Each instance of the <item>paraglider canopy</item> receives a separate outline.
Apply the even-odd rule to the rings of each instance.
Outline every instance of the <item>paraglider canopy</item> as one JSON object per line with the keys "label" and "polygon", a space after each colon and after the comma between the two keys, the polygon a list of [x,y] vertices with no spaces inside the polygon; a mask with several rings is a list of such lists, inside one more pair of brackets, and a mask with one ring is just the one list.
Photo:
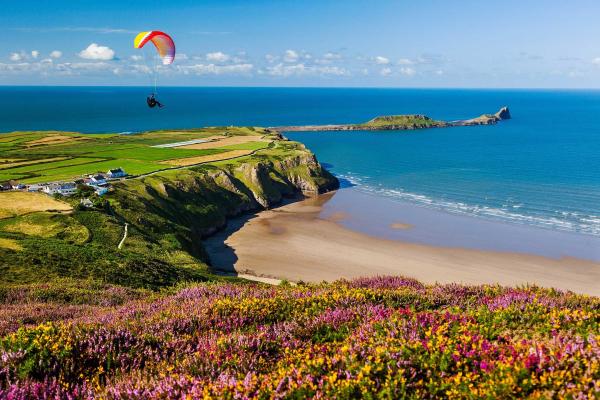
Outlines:
{"label": "paraglider canopy", "polygon": [[171,37],[166,33],[159,31],[147,31],[145,32],[141,32],[134,38],[134,47],[140,49],[149,41],[153,43],[157,50],[162,60],[163,65],[169,65],[174,61],[175,55],[175,44]]}

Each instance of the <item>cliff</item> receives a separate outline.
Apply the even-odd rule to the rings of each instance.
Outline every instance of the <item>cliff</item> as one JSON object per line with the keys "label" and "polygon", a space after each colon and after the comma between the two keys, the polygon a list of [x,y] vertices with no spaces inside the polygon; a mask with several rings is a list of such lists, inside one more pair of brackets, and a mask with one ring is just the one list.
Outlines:
{"label": "cliff", "polygon": [[456,121],[452,124],[455,126],[461,126],[484,125],[488,125],[495,124],[500,121],[510,119],[511,117],[509,109],[505,106],[500,109],[499,111],[494,114],[484,114],[476,118],[470,119],[468,120]]}
{"label": "cliff", "polygon": [[[0,246],[0,284],[47,282],[68,278],[98,281],[132,287],[161,288],[181,282],[220,279],[210,273],[201,239],[225,226],[228,218],[244,212],[272,207],[286,197],[302,195],[308,196],[338,188],[338,180],[320,166],[313,154],[298,143],[282,140],[275,140],[266,147],[256,150],[251,155],[202,164],[194,167],[167,170],[113,183],[113,190],[102,198],[102,206],[89,209],[78,206],[78,199],[68,200],[73,202],[74,210],[71,214],[58,214],[51,211],[31,214],[0,221],[0,238],[12,246]],[[129,227],[122,247],[117,247],[123,239],[125,226]]]}

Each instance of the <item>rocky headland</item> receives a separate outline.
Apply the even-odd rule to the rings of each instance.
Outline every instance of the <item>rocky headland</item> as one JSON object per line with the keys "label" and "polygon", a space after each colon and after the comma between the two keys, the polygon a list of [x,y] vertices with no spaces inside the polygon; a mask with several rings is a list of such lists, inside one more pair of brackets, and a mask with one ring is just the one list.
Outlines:
{"label": "rocky headland", "polygon": [[505,106],[497,112],[493,114],[485,114],[471,119],[450,121],[435,120],[425,115],[415,114],[379,116],[365,123],[357,124],[337,124],[270,127],[270,130],[278,132],[295,131],[343,131],[358,130],[362,131],[375,130],[410,130],[432,128],[440,128],[462,126],[491,125],[511,118],[509,108]]}

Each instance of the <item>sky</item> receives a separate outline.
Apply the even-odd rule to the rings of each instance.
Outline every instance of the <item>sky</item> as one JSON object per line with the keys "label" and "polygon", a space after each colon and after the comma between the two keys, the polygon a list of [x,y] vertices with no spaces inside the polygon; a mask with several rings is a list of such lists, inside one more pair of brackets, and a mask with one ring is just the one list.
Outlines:
{"label": "sky", "polygon": [[153,80],[153,48],[133,49],[133,39],[139,31],[159,30],[169,33],[176,42],[177,56],[173,65],[158,68],[158,84],[173,86],[250,86],[500,88],[600,88],[600,5],[599,1],[519,0],[492,1],[378,0],[299,0],[221,0],[217,1],[167,0],[158,1],[20,0],[3,2],[0,24],[5,37],[0,43],[0,85],[146,85]]}

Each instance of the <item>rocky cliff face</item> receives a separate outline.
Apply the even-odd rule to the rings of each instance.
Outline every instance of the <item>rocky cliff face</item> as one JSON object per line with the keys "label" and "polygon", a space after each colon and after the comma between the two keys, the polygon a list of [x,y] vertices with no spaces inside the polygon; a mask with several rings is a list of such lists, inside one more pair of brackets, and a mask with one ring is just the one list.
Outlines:
{"label": "rocky cliff face", "polygon": [[121,182],[115,186],[115,192],[109,196],[115,213],[138,230],[160,240],[166,236],[175,237],[189,252],[203,255],[203,250],[197,246],[200,238],[208,236],[225,226],[228,218],[245,212],[269,208],[279,203],[283,198],[298,195],[311,196],[338,188],[339,184],[336,178],[319,164],[314,155],[300,145],[292,142],[293,150],[275,155],[255,155],[243,161],[215,165],[208,165],[157,174],[139,179]]}
{"label": "rocky cliff face", "polygon": [[485,114],[475,118],[467,120],[457,121],[452,124],[454,126],[462,126],[485,125],[491,125],[495,124],[500,121],[510,119],[511,117],[509,109],[505,106],[500,109],[499,111],[494,114]]}

